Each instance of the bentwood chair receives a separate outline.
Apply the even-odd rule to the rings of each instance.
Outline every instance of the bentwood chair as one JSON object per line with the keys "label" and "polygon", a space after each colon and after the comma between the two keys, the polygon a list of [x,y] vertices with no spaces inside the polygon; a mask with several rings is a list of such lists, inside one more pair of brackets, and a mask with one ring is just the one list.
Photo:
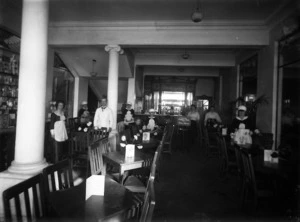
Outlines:
{"label": "bentwood chair", "polygon": [[155,198],[154,181],[152,180],[150,180],[148,184],[144,198],[141,214],[139,221],[142,222],[150,222],[152,219],[155,206],[156,202]]}
{"label": "bentwood chair", "polygon": [[43,179],[41,174],[39,174],[26,180],[11,187],[4,191],[2,195],[3,197],[3,202],[5,218],[5,221],[36,221],[37,219],[45,217],[46,213],[44,198],[44,194]]}
{"label": "bentwood chair", "polygon": [[[244,177],[242,195],[242,206],[244,207],[247,201],[251,200],[251,196],[253,200],[253,207],[255,211],[257,210],[258,200],[258,199],[265,198],[270,198],[275,195],[273,189],[272,191],[272,186],[268,186],[268,182],[272,182],[267,180],[269,179],[268,178],[264,178],[264,179],[263,183],[259,184],[255,176],[255,173],[252,161],[252,157],[250,153],[246,150],[245,149],[241,149],[242,162],[243,162]],[[252,196],[248,195],[252,193]],[[259,185],[264,185],[262,186]]]}
{"label": "bentwood chair", "polygon": [[209,133],[206,128],[205,126],[203,129],[203,136],[205,151],[206,156],[209,157],[220,157],[220,149],[218,140],[218,136],[219,136],[217,132],[211,132]]}
{"label": "bentwood chair", "polygon": [[[144,184],[137,176],[130,176],[125,180],[124,185],[124,186],[132,192],[135,193],[145,193],[147,185]],[[148,184],[150,180],[153,180],[154,182],[156,175],[157,171],[157,167],[159,159],[159,152],[161,151],[156,151],[154,155],[153,161],[151,167],[150,173],[149,175],[147,184]]]}
{"label": "bentwood chair", "polygon": [[165,128],[163,138],[163,147],[162,152],[165,153],[172,154],[172,150],[173,146],[172,147],[174,133],[175,129],[175,125],[173,124],[169,124],[165,126]]}
{"label": "bentwood chair", "polygon": [[222,135],[219,135],[217,139],[219,144],[220,150],[221,159],[220,164],[220,172],[221,176],[226,176],[229,172],[229,171],[233,169],[237,169],[237,163],[229,160],[227,147],[225,139]]}
{"label": "bentwood chair", "polygon": [[130,220],[142,222],[148,222],[152,221],[153,214],[156,202],[155,197],[154,180],[150,179],[148,182],[145,193],[143,194],[135,194],[133,198],[134,198],[135,205],[129,210],[127,217]]}
{"label": "bentwood chair", "polygon": [[243,190],[244,184],[244,174],[243,163],[241,153],[241,149],[238,145],[234,145],[235,156],[236,158],[237,170],[239,183],[240,185],[239,192]]}

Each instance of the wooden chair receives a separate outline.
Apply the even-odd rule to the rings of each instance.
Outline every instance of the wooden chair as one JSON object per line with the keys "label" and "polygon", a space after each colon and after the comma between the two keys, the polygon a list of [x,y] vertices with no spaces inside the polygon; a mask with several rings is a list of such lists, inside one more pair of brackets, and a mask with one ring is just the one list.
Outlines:
{"label": "wooden chair", "polygon": [[91,130],[86,134],[88,134],[87,137],[87,142],[88,144],[86,145],[89,145],[101,139],[104,139],[108,137],[108,135],[107,131],[99,130],[91,129],[93,130]]}
{"label": "wooden chair", "polygon": [[154,180],[150,179],[148,182],[145,193],[144,194],[138,193],[136,193],[133,197],[134,204],[130,210],[128,212],[127,218],[131,220],[142,222],[150,222],[152,219],[156,201],[155,202],[155,197]]}
{"label": "wooden chair", "polygon": [[244,180],[243,184],[244,184],[242,192],[242,206],[245,206],[246,200],[247,202],[250,198],[249,193],[251,193],[252,191],[253,197],[253,207],[255,211],[256,211],[258,203],[258,199],[261,198],[266,197],[270,197],[274,196],[274,193],[266,183],[268,179],[265,179],[263,182],[264,187],[259,187],[257,183],[258,182],[255,176],[255,173],[253,165],[252,160],[251,154],[246,150],[245,149],[241,149],[241,154],[243,163],[244,175]]}
{"label": "wooden chair", "polygon": [[[13,221],[15,215],[17,220],[18,221],[35,221],[39,218],[45,217],[46,213],[44,198],[44,192],[43,179],[41,174],[39,174],[26,180],[11,187],[4,191],[2,195],[3,197],[3,202],[5,218],[5,221]],[[16,208],[15,209],[14,214],[12,209]],[[25,208],[25,212],[21,210]],[[23,203],[25,207],[22,208]]]}
{"label": "wooden chair", "polygon": [[86,167],[87,166],[88,154],[87,155],[89,141],[88,136],[88,134],[84,132],[71,132],[69,140],[69,143],[72,162],[73,162],[74,166],[82,167]]}
{"label": "wooden chair", "polygon": [[103,173],[103,159],[102,157],[103,147],[101,147],[101,143],[102,145],[105,144],[101,141],[103,140],[94,141],[94,142],[88,146],[88,151],[90,166],[91,171],[91,175],[98,175]]}
{"label": "wooden chair", "polygon": [[112,152],[112,151],[108,137],[105,138],[100,141],[100,146],[102,147],[102,151],[103,153],[107,153]]}
{"label": "wooden chair", "polygon": [[50,192],[56,191],[64,189],[67,189],[74,186],[71,162],[71,161],[67,159],[62,161],[55,164],[49,166],[43,169],[43,173],[45,189],[46,194]]}
{"label": "wooden chair", "polygon": [[152,221],[152,218],[156,202],[155,198],[154,181],[155,180],[150,180],[148,184],[144,198],[143,205],[140,218],[139,221],[142,222],[148,222]]}
{"label": "wooden chair", "polygon": [[226,176],[228,172],[232,169],[237,169],[237,163],[235,162],[230,161],[228,157],[228,152],[226,143],[225,138],[221,135],[220,135],[217,137],[220,149],[221,156],[220,167],[220,172],[221,176]]}
{"label": "wooden chair", "polygon": [[219,134],[215,132],[210,132],[209,134],[206,128],[207,127],[203,127],[203,136],[205,151],[206,156],[209,157],[220,157],[220,149],[218,139]]}
{"label": "wooden chair", "polygon": [[48,213],[51,214],[51,210],[48,198],[48,196],[50,192],[54,192],[60,190],[67,189],[74,186],[71,162],[71,161],[67,159],[62,161],[44,168],[42,173],[43,175],[43,179],[45,195],[45,199]]}
{"label": "wooden chair", "polygon": [[73,132],[75,131],[77,126],[78,126],[80,121],[79,117],[74,117],[76,118],[69,118],[67,122],[68,127],[69,131],[69,132]]}
{"label": "wooden chair", "polygon": [[[132,192],[137,193],[145,193],[147,184],[146,186],[137,176],[133,176],[133,175],[127,178],[124,183],[124,186]],[[154,181],[157,174],[157,168],[159,160],[159,151],[156,151],[152,162],[150,173],[149,175],[147,185],[151,179],[152,180]]]}
{"label": "wooden chair", "polygon": [[274,141],[273,138],[273,133],[262,133],[261,144],[264,148],[265,149],[271,150],[273,146]]}
{"label": "wooden chair", "polygon": [[241,150],[239,146],[235,145],[234,144],[234,148],[236,160],[237,168],[238,178],[240,185],[239,192],[243,190],[244,184],[243,185],[244,179],[243,181],[244,176],[243,161],[242,162]]}
{"label": "wooden chair", "polygon": [[165,128],[163,138],[163,147],[162,152],[165,153],[172,154],[172,148],[173,148],[172,146],[174,133],[175,129],[175,125],[173,124],[169,124],[165,126]]}

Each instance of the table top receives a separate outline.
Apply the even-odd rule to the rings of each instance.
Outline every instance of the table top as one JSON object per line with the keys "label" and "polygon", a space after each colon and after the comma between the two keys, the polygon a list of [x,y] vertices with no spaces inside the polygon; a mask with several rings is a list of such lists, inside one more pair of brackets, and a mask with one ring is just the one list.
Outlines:
{"label": "table top", "polygon": [[155,138],[150,138],[150,140],[148,141],[143,141],[139,144],[143,146],[144,147],[140,150],[143,151],[144,149],[148,150],[146,149],[153,149],[155,151],[158,146],[160,142],[160,140]]}
{"label": "table top", "polygon": [[282,178],[289,179],[297,178],[298,177],[299,169],[299,163],[294,162],[294,161],[282,158],[280,156],[273,158],[272,156],[269,160],[265,160],[264,155],[264,150],[256,149],[257,150],[251,149],[247,149],[252,155],[253,167],[254,165],[255,170],[265,173],[270,174],[276,175]]}
{"label": "table top", "polygon": [[104,154],[103,155],[104,159],[107,159],[117,164],[121,165],[125,165],[135,163],[141,163],[145,161],[153,158],[153,155],[152,155],[148,153],[141,152],[140,150],[135,149],[135,156],[133,160],[127,161],[125,159],[125,150],[119,151],[111,152]]}
{"label": "table top", "polygon": [[120,184],[115,181],[107,176],[106,175],[105,180],[104,196],[92,196],[85,201],[85,195],[86,183],[84,182],[79,185],[69,189],[54,192],[50,193],[49,198],[50,203],[55,213],[59,218],[64,219],[73,219],[83,221],[97,221],[109,218],[116,217],[126,213],[134,204],[133,199],[133,193]]}

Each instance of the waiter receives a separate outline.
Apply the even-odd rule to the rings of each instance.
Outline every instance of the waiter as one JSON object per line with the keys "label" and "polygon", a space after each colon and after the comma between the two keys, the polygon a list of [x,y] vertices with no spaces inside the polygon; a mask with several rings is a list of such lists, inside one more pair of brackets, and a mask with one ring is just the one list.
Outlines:
{"label": "waiter", "polygon": [[111,132],[113,124],[113,114],[112,110],[108,107],[107,106],[107,98],[103,96],[100,102],[100,106],[101,105],[96,111],[94,118],[94,128],[97,129],[101,129],[106,128],[108,132]]}

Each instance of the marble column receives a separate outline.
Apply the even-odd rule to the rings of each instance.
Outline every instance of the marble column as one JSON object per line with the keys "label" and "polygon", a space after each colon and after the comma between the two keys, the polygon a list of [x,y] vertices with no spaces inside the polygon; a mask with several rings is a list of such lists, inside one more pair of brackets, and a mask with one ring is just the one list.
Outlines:
{"label": "marble column", "polygon": [[104,50],[109,53],[109,57],[108,78],[108,90],[107,94],[108,100],[108,107],[112,109],[114,117],[114,121],[112,129],[114,131],[116,130],[117,120],[117,114],[118,94],[118,80],[119,60],[119,54],[120,54],[124,53],[120,46],[116,45],[107,45]]}
{"label": "marble column", "polygon": [[[47,164],[44,158],[44,143],[45,121],[45,110],[47,70],[47,61],[48,45],[47,41],[48,31],[48,14],[49,4],[48,0],[23,0],[22,20],[21,43],[20,61],[19,82],[18,105],[16,133],[15,153],[14,160],[8,170],[4,171],[0,173],[0,193],[10,187],[35,175],[41,171]],[[2,194],[0,197],[0,221],[2,221],[4,216],[2,200]]]}
{"label": "marble column", "polygon": [[48,34],[48,12],[49,4],[48,0],[23,0],[22,23],[20,62],[19,83],[18,106],[17,119],[16,138],[15,153],[14,160],[7,172],[25,174],[33,174],[39,172],[42,168],[46,166],[46,162],[44,158],[44,143],[45,121],[45,105],[47,72]]}
{"label": "marble column", "polygon": [[119,54],[120,54],[124,53],[120,46],[116,45],[106,45],[105,50],[109,53],[109,57],[108,78],[108,90],[107,94],[108,102],[108,107],[112,109],[113,115],[114,120],[112,128],[112,132],[110,134],[109,139],[111,146],[112,150],[116,150],[118,146],[117,143],[117,139],[118,133],[116,128],[117,124],[117,116],[118,94],[118,81],[119,59]]}

